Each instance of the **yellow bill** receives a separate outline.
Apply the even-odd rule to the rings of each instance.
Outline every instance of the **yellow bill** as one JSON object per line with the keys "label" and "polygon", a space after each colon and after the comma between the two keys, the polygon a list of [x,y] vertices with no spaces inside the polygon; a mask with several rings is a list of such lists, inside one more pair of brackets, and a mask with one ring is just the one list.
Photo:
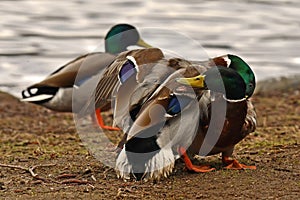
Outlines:
{"label": "yellow bill", "polygon": [[190,78],[179,78],[176,80],[177,82],[185,85],[189,85],[196,88],[202,88],[202,89],[206,88],[205,83],[205,75],[198,75],[198,76]]}
{"label": "yellow bill", "polygon": [[137,43],[137,45],[142,47],[149,48],[153,47],[140,38]]}

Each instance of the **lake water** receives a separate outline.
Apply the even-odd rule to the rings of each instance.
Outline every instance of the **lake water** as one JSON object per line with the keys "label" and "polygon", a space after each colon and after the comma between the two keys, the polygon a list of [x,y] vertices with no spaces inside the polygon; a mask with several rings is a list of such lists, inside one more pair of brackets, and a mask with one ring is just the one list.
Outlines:
{"label": "lake water", "polygon": [[[255,72],[258,80],[262,80],[271,77],[286,76],[300,73],[300,0],[244,0],[234,1],[204,0],[200,1],[194,0],[177,0],[169,1],[165,0],[143,1],[132,0],[128,1],[119,0],[115,1],[111,0],[70,0],[66,1],[56,0],[26,0],[10,1],[0,0],[0,7],[0,89],[18,96],[23,88],[42,79],[61,65],[82,54],[103,48],[103,38],[110,27],[117,23],[129,23],[135,25],[141,32],[143,37],[148,43],[173,51],[187,58],[195,58],[199,54],[199,60],[203,50],[211,57],[231,53],[241,56],[248,62]],[[194,42],[186,42],[184,38],[192,38]],[[203,49],[199,48],[199,44],[203,45]]]}

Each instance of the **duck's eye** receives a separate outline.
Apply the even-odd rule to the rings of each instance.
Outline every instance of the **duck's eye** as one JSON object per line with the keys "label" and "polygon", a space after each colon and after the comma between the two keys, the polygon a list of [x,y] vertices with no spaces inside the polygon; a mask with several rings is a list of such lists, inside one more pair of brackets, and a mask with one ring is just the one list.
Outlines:
{"label": "duck's eye", "polygon": [[249,87],[252,88],[253,86],[252,82],[251,84],[250,82]]}
{"label": "duck's eye", "polygon": [[196,78],[196,80],[200,80],[200,78]]}

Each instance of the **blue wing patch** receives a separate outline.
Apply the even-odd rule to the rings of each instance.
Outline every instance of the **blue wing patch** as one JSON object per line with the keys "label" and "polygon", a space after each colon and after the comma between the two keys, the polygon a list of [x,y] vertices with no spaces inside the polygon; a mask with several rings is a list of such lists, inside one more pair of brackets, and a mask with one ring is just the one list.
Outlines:
{"label": "blue wing patch", "polygon": [[167,109],[167,114],[171,115],[175,115],[179,113],[190,103],[192,99],[190,97],[179,95],[172,95]]}
{"label": "blue wing patch", "polygon": [[135,67],[134,63],[132,61],[128,60],[123,64],[123,65],[119,72],[119,78],[122,84],[131,77],[137,73],[137,69]]}

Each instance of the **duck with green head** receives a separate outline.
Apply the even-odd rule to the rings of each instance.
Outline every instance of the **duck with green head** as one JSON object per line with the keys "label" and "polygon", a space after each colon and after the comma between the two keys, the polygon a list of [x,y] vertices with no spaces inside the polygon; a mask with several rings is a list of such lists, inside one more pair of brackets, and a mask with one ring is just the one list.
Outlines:
{"label": "duck with green head", "polygon": [[[188,169],[197,172],[208,172],[215,169],[208,166],[194,166],[186,154],[199,154],[202,146],[209,146],[212,148],[204,155],[209,155],[222,153],[222,159],[225,164],[227,169],[255,169],[255,166],[248,166],[238,163],[238,161],[229,159],[232,154],[235,145],[248,134],[254,131],[256,124],[256,115],[249,98],[253,94],[255,82],[255,78],[253,73],[249,66],[239,57],[230,55],[225,56],[218,57],[202,62],[195,62],[185,61],[185,65],[176,68],[176,71],[169,75],[167,79],[146,98],[148,98],[139,108],[135,113],[134,122],[128,130],[127,137],[124,142],[124,146],[119,155],[116,162],[116,170],[119,176],[126,179],[132,174],[137,180],[150,178],[151,179],[159,179],[170,174],[174,167],[175,160],[182,156]],[[214,126],[210,127],[211,117],[216,117],[213,121],[221,127],[219,137],[214,145],[206,142],[205,136],[211,133],[207,130],[217,131]],[[225,117],[212,116],[211,111],[211,104],[222,103],[226,105]],[[192,78],[179,78],[183,76]],[[242,62],[242,66],[236,66]]]}
{"label": "duck with green head", "polygon": [[131,25],[127,24],[118,24],[111,28],[110,30],[105,37],[105,52],[116,55],[124,51],[127,51],[129,46],[137,45],[138,46],[146,48],[150,48],[152,46],[148,44],[140,37],[140,35],[135,27]]}
{"label": "duck with green head", "polygon": [[[198,89],[210,89],[201,94],[199,104],[201,113],[200,118],[200,125],[194,141],[186,152],[199,153],[202,145],[210,145],[208,144],[204,144],[206,135],[211,133],[214,131],[214,127],[209,127],[213,124],[220,124],[223,126],[218,138],[216,138],[216,142],[207,155],[222,153],[222,160],[226,169],[256,169],[256,166],[248,166],[240,163],[234,159],[232,160],[228,157],[232,156],[234,146],[249,134],[255,130],[256,126],[256,114],[253,106],[249,98],[253,94],[255,84],[253,71],[248,69],[248,65],[241,66],[236,66],[233,68],[215,67],[196,77],[178,79],[177,81],[182,84],[191,86]],[[212,116],[212,106],[218,106],[218,104],[225,106],[225,118],[221,115],[216,115]],[[181,149],[181,153],[183,154],[185,160],[188,159],[185,150]],[[210,123],[213,119],[214,123]]]}
{"label": "duck with green head", "polygon": [[[64,112],[78,112],[85,103],[87,99],[87,95],[92,93],[89,88],[97,81],[97,75],[111,63],[119,53],[126,51],[129,46],[135,45],[147,48],[151,46],[142,40],[137,30],[134,26],[127,24],[117,24],[110,29],[106,35],[105,40],[105,52],[96,52],[83,55],[71,61],[59,68],[48,76],[47,78],[40,82],[32,85],[22,91],[22,101],[38,104],[52,110]],[[96,112],[99,124],[104,128],[110,129],[111,128],[104,125],[100,114],[99,108]],[[76,89],[76,99],[73,99],[73,107],[72,104],[73,89]],[[102,110],[110,109],[110,105],[105,105]]]}

